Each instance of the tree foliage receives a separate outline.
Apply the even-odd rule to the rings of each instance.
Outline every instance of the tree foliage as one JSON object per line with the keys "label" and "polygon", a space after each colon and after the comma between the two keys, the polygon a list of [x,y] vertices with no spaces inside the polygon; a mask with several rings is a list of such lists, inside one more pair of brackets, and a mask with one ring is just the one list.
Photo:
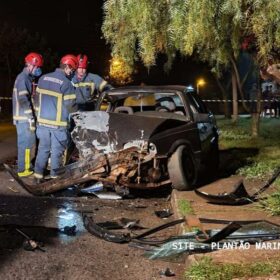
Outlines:
{"label": "tree foliage", "polygon": [[250,43],[260,63],[265,63],[268,54],[279,49],[280,43],[280,0],[141,0],[137,1],[131,0],[107,0],[104,4],[104,20],[102,28],[105,39],[112,47],[112,55],[120,57],[132,66],[134,61],[141,59],[145,66],[149,67],[155,64],[156,58],[159,53],[165,53],[171,61],[177,51],[184,55],[191,55],[195,53],[201,60],[206,61],[211,65],[214,72],[218,74],[231,63],[231,59],[237,59],[240,52],[241,44],[245,38],[251,38]]}

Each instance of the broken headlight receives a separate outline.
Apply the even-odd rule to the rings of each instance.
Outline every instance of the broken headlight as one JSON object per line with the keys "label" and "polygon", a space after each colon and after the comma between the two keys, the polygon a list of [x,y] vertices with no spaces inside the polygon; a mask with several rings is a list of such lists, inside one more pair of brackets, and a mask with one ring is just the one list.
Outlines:
{"label": "broken headlight", "polygon": [[155,144],[151,142],[150,144],[149,142],[149,153],[155,155],[157,154],[157,149]]}

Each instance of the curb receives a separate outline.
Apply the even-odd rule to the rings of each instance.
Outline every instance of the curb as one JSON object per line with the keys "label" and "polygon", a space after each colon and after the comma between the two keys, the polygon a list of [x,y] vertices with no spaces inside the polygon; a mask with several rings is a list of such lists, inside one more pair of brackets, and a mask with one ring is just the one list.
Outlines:
{"label": "curb", "polygon": [[[174,219],[179,219],[184,217],[180,214],[180,212],[178,207],[178,203],[180,199],[181,193],[180,195],[181,192],[175,189],[173,189],[171,195],[171,201],[170,201],[174,217]],[[192,254],[190,255],[185,255],[185,261],[184,259],[185,269],[186,269],[197,262],[199,259],[201,257],[196,254]],[[184,223],[176,225],[176,233],[177,235],[181,235],[188,231]]]}
{"label": "curb", "polygon": [[[173,213],[175,219],[179,219],[182,218],[182,214],[181,216],[179,209],[178,208],[179,195],[179,191],[175,189],[173,189],[171,195],[171,205]],[[176,234],[179,235],[183,234],[185,229],[185,228],[184,224],[180,224],[176,225]]]}

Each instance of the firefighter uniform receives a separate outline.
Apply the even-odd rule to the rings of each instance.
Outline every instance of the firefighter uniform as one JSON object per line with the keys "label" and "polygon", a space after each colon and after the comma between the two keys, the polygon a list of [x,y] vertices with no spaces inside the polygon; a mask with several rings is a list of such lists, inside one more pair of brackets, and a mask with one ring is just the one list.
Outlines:
{"label": "firefighter uniform", "polygon": [[[90,102],[93,103],[101,92],[111,89],[112,87],[108,82],[98,75],[90,73],[86,73],[82,78],[83,79],[78,79],[77,74],[76,74],[72,80],[74,86],[80,90],[82,96],[82,100],[81,101],[77,100],[79,104],[79,109],[81,110],[85,110],[92,109],[94,108],[90,108]],[[85,105],[84,100],[88,101]]]}
{"label": "firefighter uniform", "polygon": [[35,164],[35,178],[43,178],[43,174],[47,164],[50,155],[51,160],[51,170],[50,174],[52,178],[57,176],[56,169],[63,165],[63,155],[68,145],[70,136],[68,131],[69,121],[69,114],[77,110],[76,99],[76,91],[70,80],[65,75],[64,70],[58,68],[53,72],[42,76],[38,81],[37,94],[37,102],[38,106],[37,119],[37,136],[39,139],[39,143],[38,152]]}
{"label": "firefighter uniform", "polygon": [[33,173],[31,163],[31,151],[34,147],[36,142],[35,129],[34,114],[32,100],[32,86],[33,76],[28,72],[27,68],[25,68],[16,78],[13,90],[13,122],[16,126],[17,131],[18,159],[18,175],[22,177],[30,175]]}

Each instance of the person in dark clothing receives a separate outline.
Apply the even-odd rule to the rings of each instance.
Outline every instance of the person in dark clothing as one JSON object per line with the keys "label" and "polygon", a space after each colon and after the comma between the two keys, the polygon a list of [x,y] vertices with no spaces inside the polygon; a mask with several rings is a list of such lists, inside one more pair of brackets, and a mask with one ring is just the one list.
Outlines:
{"label": "person in dark clothing", "polygon": [[14,84],[13,93],[13,122],[16,126],[17,134],[18,158],[18,177],[26,177],[32,175],[33,173],[31,161],[32,161],[32,150],[36,150],[34,148],[36,143],[35,128],[35,118],[34,105],[32,101],[32,92],[33,86],[32,84],[35,78],[41,76],[41,68],[43,65],[43,59],[41,55],[33,52],[28,54],[25,58],[25,66],[23,70],[17,77]]}
{"label": "person in dark clothing", "polygon": [[51,158],[51,165],[50,178],[55,178],[59,175],[55,171],[63,165],[63,155],[67,148],[70,138],[69,129],[69,114],[73,112],[77,111],[77,101],[81,101],[81,96],[71,82],[74,73],[78,66],[78,61],[76,56],[69,54],[61,58],[60,67],[53,72],[42,76],[39,80],[37,90],[37,102],[38,106],[37,121],[37,136],[39,140],[38,152],[35,164],[35,171],[34,175],[39,183],[44,177],[44,173],[49,157]]}
{"label": "person in dark clothing", "polygon": [[86,111],[94,109],[94,103],[99,95],[101,93],[112,88],[112,86],[105,80],[97,74],[90,73],[87,71],[89,62],[88,57],[84,54],[80,54],[77,56],[78,62],[78,67],[74,77],[73,77],[72,81],[75,87],[80,89],[82,93],[83,97],[87,102],[78,105],[79,110]]}

